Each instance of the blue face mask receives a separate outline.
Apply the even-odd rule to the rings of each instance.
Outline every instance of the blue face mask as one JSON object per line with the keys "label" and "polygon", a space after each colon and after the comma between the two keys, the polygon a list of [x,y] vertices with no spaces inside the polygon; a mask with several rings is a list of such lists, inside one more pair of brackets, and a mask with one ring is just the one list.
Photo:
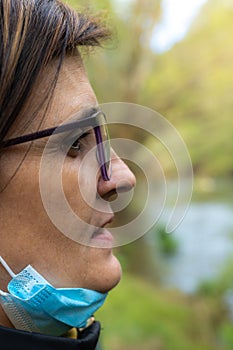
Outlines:
{"label": "blue face mask", "polygon": [[0,303],[5,312],[15,328],[30,331],[60,336],[72,327],[85,328],[94,312],[100,308],[103,304],[107,295],[91,290],[80,288],[55,288],[44,279],[34,268],[29,265],[18,274],[16,276],[0,256],[0,262],[10,274],[12,278],[8,285],[8,289],[9,293],[0,290]]}

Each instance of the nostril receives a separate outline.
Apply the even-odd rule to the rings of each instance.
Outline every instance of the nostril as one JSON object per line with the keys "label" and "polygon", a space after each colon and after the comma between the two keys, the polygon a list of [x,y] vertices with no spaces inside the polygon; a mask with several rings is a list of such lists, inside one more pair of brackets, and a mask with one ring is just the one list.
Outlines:
{"label": "nostril", "polygon": [[116,184],[116,192],[119,193],[127,192],[131,190],[134,186],[134,182],[132,185],[132,183],[125,180],[124,181],[120,181],[117,183]]}
{"label": "nostril", "polygon": [[135,176],[126,164],[120,158],[115,155],[112,159],[112,175],[110,181],[103,181],[102,177],[99,177],[97,184],[97,191],[99,196],[103,198],[108,200],[108,198],[113,198],[113,202],[121,193],[121,198],[124,193],[132,193],[134,188],[136,184],[136,180]]}

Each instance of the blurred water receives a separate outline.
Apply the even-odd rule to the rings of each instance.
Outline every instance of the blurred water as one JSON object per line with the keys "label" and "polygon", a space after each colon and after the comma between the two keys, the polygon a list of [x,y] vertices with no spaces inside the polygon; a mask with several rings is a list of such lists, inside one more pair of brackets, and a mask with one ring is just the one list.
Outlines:
{"label": "blurred water", "polygon": [[219,203],[197,203],[190,205],[189,211],[181,224],[173,234],[173,238],[177,240],[179,244],[179,250],[177,255],[166,260],[166,272],[164,278],[164,285],[170,287],[174,287],[188,293],[193,292],[202,280],[212,278],[218,275],[229,257],[233,255],[233,212],[231,204]]}

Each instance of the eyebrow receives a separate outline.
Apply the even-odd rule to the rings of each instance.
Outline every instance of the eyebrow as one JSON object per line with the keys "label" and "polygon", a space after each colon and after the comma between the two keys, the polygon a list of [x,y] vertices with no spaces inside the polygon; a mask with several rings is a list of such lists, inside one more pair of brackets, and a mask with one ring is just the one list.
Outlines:
{"label": "eyebrow", "polygon": [[[96,114],[100,112],[102,112],[97,108],[93,107],[93,108],[84,109],[81,113],[82,114],[78,114],[79,118],[79,119],[74,120],[73,118],[71,122],[57,126],[37,131],[33,133],[27,134],[3,141],[0,143],[0,147],[3,148],[15,145],[20,144],[39,139],[47,137],[52,135],[53,134],[59,134],[68,131],[73,130],[75,126],[83,127],[86,126],[90,126],[94,127],[99,125],[96,121],[94,122]],[[89,123],[91,119],[92,123]]]}

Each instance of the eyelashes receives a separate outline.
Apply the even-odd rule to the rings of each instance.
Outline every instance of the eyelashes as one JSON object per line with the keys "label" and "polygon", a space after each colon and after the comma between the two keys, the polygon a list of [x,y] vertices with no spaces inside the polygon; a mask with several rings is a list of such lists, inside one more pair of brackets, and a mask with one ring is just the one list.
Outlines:
{"label": "eyelashes", "polygon": [[68,156],[72,157],[76,157],[84,153],[88,152],[91,148],[95,146],[95,139],[94,132],[90,130],[90,131],[84,133],[75,140],[69,149],[67,153]]}

